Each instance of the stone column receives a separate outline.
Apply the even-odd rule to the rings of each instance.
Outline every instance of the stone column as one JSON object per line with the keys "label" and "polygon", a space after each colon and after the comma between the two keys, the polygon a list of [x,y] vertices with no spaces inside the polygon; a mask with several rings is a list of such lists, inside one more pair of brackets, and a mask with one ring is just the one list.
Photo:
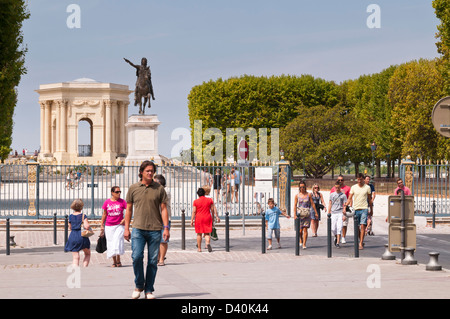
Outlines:
{"label": "stone column", "polygon": [[416,164],[410,159],[412,158],[408,155],[406,158],[406,160],[402,160],[401,164],[404,166],[404,176],[402,177],[403,179],[404,185],[410,189],[414,196],[413,185],[413,166]]}
{"label": "stone column", "polygon": [[52,128],[51,121],[51,110],[52,100],[46,100],[45,102],[44,117],[44,143],[42,152],[43,154],[47,154],[51,152],[51,132]]}
{"label": "stone column", "polygon": [[56,131],[55,138],[56,142],[55,149],[52,151],[55,152],[61,152],[61,107],[61,101],[57,100],[55,101],[56,109],[56,115],[55,113],[56,121]]}
{"label": "stone column", "polygon": [[61,137],[61,149],[63,152],[67,152],[67,112],[68,100],[62,100],[61,103],[61,133],[60,131]]}
{"label": "stone column", "polygon": [[128,123],[128,111],[129,101],[124,101],[123,113],[124,133],[124,149],[123,147],[124,154],[127,154],[128,152],[128,132],[126,128],[126,124]]}
{"label": "stone column", "polygon": [[118,148],[117,150],[119,154],[124,154],[125,152],[125,130],[124,111],[124,102],[122,101],[118,101],[118,119],[119,133],[118,131],[119,136],[118,140],[119,142]]}
{"label": "stone column", "polygon": [[111,138],[112,138],[111,129],[111,113],[112,101],[110,100],[106,100],[104,101],[105,107],[105,115],[106,113],[105,122],[105,128],[104,126],[105,132],[105,152],[111,152],[111,147],[112,143]]}
{"label": "stone column", "polygon": [[40,103],[40,150],[42,153],[44,149],[45,139],[45,102],[43,101],[38,102]]}

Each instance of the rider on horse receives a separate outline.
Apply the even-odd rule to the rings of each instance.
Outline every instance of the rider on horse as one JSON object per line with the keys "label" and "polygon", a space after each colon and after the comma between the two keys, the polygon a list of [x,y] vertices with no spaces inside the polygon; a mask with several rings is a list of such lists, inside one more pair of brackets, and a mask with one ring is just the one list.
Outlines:
{"label": "rider on horse", "polygon": [[[135,65],[127,59],[124,58],[125,61],[135,68],[136,68],[136,75],[137,77],[135,91],[135,107],[139,104],[141,96],[139,94],[140,84],[140,80],[144,80],[146,82],[145,84],[153,100],[155,100],[152,83],[151,80],[151,72],[149,66],[147,66],[147,60],[144,56],[141,60],[141,65]],[[150,101],[149,103],[149,108],[150,106]]]}

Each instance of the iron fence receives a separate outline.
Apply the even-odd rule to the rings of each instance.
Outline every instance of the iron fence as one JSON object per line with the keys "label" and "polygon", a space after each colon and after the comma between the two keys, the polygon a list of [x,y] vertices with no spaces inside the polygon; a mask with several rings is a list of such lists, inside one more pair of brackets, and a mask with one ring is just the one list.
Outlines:
{"label": "iron fence", "polygon": [[450,169],[448,162],[433,163],[424,161],[419,161],[402,164],[401,171],[401,176],[406,186],[410,187],[415,203],[415,213],[425,215],[434,213],[438,216],[446,216],[450,214],[450,181],[449,177]]}

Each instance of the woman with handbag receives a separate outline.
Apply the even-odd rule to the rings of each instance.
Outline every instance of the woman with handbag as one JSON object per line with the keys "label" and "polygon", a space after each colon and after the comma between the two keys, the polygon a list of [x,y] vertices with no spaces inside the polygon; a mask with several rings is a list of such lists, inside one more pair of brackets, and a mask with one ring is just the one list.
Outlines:
{"label": "woman with handbag", "polygon": [[318,214],[318,218],[316,218],[313,207],[310,211],[311,215],[311,219],[312,237],[317,237],[317,235],[320,219],[321,221],[321,211],[319,210],[323,209],[325,214],[327,213],[326,205],[324,200],[323,197],[322,193],[320,193],[320,188],[318,184],[314,184],[312,188],[312,198],[316,209]]}
{"label": "woman with handbag", "polygon": [[[64,251],[67,252],[72,252],[73,261],[73,265],[78,267],[80,259],[79,252],[82,250],[84,253],[83,267],[87,267],[89,263],[91,254],[90,247],[90,238],[82,236],[82,227],[85,230],[90,230],[89,222],[82,211],[84,204],[81,199],[77,199],[72,202],[71,207],[73,212],[69,217],[69,228],[71,232],[65,246]],[[91,230],[87,236],[93,234]]]}
{"label": "woman with handbag", "polygon": [[306,249],[306,243],[308,235],[308,229],[311,223],[311,209],[315,210],[314,211],[315,218],[318,219],[318,214],[312,198],[312,195],[306,191],[306,183],[302,181],[299,184],[299,193],[295,196],[294,207],[296,210],[294,213],[294,219],[300,218],[300,242],[302,245],[303,249]]}
{"label": "woman with handbag", "polygon": [[113,186],[111,189],[111,198],[106,200],[102,206],[103,212],[101,223],[101,229],[102,233],[100,236],[104,233],[107,243],[107,259],[113,258],[113,263],[112,267],[121,267],[120,255],[124,255],[124,212],[126,209],[127,205],[126,201],[120,198],[121,191],[118,186]]}
{"label": "woman with handbag", "polygon": [[202,188],[198,188],[197,194],[199,198],[193,201],[193,208],[191,220],[191,227],[194,227],[195,223],[195,231],[197,235],[197,246],[198,252],[202,252],[201,248],[202,236],[204,233],[206,247],[208,250],[208,252],[212,252],[212,248],[210,244],[210,235],[212,231],[214,219],[219,220],[217,216],[215,216],[215,209],[214,204],[212,199],[205,197],[205,190]]}

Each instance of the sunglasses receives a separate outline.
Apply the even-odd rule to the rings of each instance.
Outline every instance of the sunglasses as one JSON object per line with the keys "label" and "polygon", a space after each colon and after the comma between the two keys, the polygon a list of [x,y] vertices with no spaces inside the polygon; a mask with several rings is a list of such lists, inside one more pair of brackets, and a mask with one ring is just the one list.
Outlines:
{"label": "sunglasses", "polygon": [[116,191],[113,193],[119,194],[122,192],[120,191]]}

